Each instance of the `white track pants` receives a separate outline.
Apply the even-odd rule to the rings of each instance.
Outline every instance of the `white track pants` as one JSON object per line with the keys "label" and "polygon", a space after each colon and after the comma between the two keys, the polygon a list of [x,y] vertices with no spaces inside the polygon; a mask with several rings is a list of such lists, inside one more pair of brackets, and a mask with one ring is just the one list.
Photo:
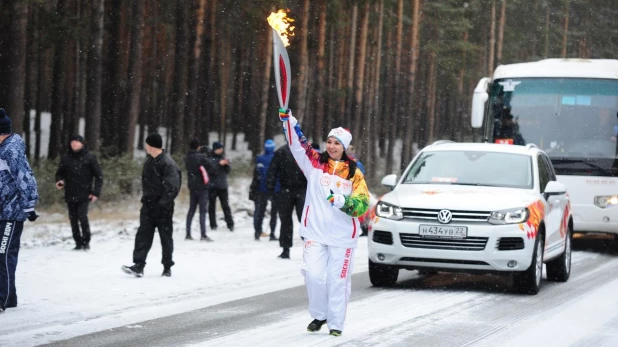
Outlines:
{"label": "white track pants", "polygon": [[351,290],[351,277],[354,261],[354,248],[341,248],[328,246],[312,241],[305,241],[304,246],[302,274],[305,278],[309,301],[309,312],[312,318],[320,320],[327,320],[328,329],[343,330],[347,306]]}

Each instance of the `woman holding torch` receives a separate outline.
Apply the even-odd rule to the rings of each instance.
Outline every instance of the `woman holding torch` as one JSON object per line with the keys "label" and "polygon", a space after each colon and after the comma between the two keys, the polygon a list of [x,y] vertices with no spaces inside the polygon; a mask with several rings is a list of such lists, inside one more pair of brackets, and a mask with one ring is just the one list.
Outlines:
{"label": "woman holding torch", "polygon": [[363,174],[357,168],[355,162],[346,155],[345,150],[349,147],[352,137],[350,131],[340,127],[331,130],[326,141],[326,151],[320,153],[311,147],[290,110],[280,109],[280,118],[284,123],[284,131],[292,153],[307,179],[308,184],[301,222],[300,234],[304,241],[303,264],[301,272],[305,278],[309,301],[309,312],[313,319],[307,328],[311,332],[319,331],[323,324],[327,324],[332,336],[340,336],[343,329],[347,305],[351,290],[351,277],[358,238],[361,232],[358,217],[363,215],[368,209],[369,195]]}

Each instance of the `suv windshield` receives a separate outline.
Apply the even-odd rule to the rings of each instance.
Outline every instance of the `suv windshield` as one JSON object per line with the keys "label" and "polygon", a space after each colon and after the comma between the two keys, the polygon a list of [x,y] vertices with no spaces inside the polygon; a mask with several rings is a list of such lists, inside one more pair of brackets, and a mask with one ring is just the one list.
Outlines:
{"label": "suv windshield", "polygon": [[533,185],[531,156],[507,153],[475,151],[429,151],[423,153],[414,163],[404,179],[403,184],[442,184],[488,186],[509,187],[527,189],[531,189]]}
{"label": "suv windshield", "polygon": [[548,154],[558,174],[567,175],[587,175],[618,176],[618,144],[616,140],[618,133],[618,80],[566,78],[515,78],[511,79],[499,79],[490,85],[489,114],[486,135],[490,142],[519,145],[534,143]]}

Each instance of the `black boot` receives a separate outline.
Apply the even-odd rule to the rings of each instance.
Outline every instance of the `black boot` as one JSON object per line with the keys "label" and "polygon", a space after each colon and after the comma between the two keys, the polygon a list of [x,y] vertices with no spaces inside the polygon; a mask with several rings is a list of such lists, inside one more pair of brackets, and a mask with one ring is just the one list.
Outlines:
{"label": "black boot", "polygon": [[275,235],[274,232],[271,232],[270,236],[269,241],[278,241],[278,239]]}
{"label": "black boot", "polygon": [[132,266],[124,266],[124,264],[121,268],[122,271],[128,274],[133,275],[137,277],[142,277],[143,275],[143,266],[142,266],[135,264]]}
{"label": "black boot", "polygon": [[72,249],[75,250],[83,250],[83,245],[80,243],[79,243]]}
{"label": "black boot", "polygon": [[193,240],[192,236],[189,234],[187,234],[185,238],[185,240]]}
{"label": "black boot", "polygon": [[82,249],[85,251],[91,250],[90,249],[89,243],[88,245],[87,243],[83,245]]}
{"label": "black boot", "polygon": [[167,277],[171,277],[171,268],[169,267],[164,267],[164,269],[162,275],[163,276]]}
{"label": "black boot", "polygon": [[328,321],[326,320],[321,320],[315,319],[308,325],[307,330],[307,331],[312,332],[316,332],[320,330],[322,326],[323,325]]}
{"label": "black boot", "polygon": [[278,257],[282,259],[290,259],[289,249],[288,247],[284,247],[282,252]]}

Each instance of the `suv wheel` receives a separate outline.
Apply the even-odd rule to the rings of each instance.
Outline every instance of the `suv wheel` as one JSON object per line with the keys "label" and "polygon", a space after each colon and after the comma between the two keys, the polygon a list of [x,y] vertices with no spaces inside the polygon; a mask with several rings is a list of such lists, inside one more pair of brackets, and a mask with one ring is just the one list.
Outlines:
{"label": "suv wheel", "polygon": [[370,281],[372,285],[378,287],[389,286],[393,286],[397,281],[399,270],[398,268],[386,265],[377,264],[369,260],[369,275]]}
{"label": "suv wheel", "polygon": [[538,233],[536,238],[534,251],[532,257],[532,261],[528,269],[520,273],[515,274],[514,281],[515,286],[518,291],[525,294],[535,295],[539,292],[541,283],[543,263],[544,237],[542,233]]}
{"label": "suv wheel", "polygon": [[571,257],[572,231],[570,225],[567,229],[567,234],[565,240],[565,250],[561,256],[551,261],[546,264],[547,275],[548,279],[552,281],[565,282],[569,279],[570,275],[571,267]]}

